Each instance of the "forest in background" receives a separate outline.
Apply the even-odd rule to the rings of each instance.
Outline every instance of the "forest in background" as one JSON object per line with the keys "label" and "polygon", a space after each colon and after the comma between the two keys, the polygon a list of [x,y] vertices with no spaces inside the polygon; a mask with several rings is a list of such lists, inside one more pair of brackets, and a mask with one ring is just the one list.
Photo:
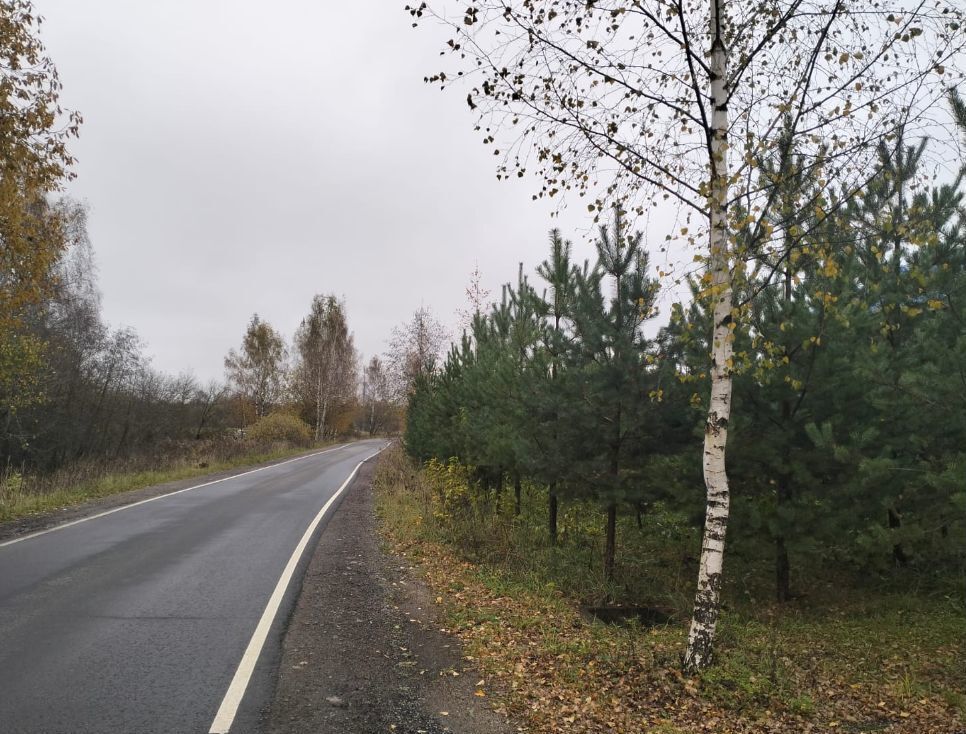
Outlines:
{"label": "forest in background", "polygon": [[34,347],[30,354],[21,348],[19,361],[10,367],[0,413],[0,456],[6,475],[51,472],[80,462],[163,466],[167,460],[222,442],[226,453],[241,451],[245,440],[284,441],[303,446],[338,436],[382,434],[397,429],[399,396],[405,392],[405,370],[389,366],[405,364],[422,323],[435,319],[421,311],[396,330],[390,357],[372,357],[361,369],[343,302],[331,295],[314,297],[289,346],[281,332],[254,314],[242,335],[241,345],[225,357],[226,379],[202,384],[189,373],[166,375],[153,368],[137,333],[129,328],[111,328],[102,317],[94,253],[87,232],[87,208],[66,197],[44,207],[45,215],[63,233],[62,250],[46,271],[39,297],[23,310],[17,339]]}
{"label": "forest in background", "polygon": [[[547,256],[531,277],[521,269],[492,306],[476,302],[471,326],[437,369],[419,375],[409,396],[404,443],[408,455],[389,454],[376,480],[384,529],[397,547],[423,565],[450,623],[500,687],[500,702],[535,731],[869,731],[948,732],[966,717],[966,685],[961,660],[966,611],[966,205],[963,170],[948,183],[920,183],[927,141],[901,138],[879,148],[880,171],[860,195],[820,222],[802,205],[814,183],[804,177],[781,192],[775,227],[805,233],[789,256],[758,260],[737,279],[730,447],[731,512],[719,647],[713,664],[696,681],[679,675],[705,516],[701,453],[708,405],[711,297],[699,274],[690,279],[691,300],[671,306],[667,323],[650,339],[661,285],[644,237],[630,228],[618,207],[598,233],[596,260],[575,263],[570,242],[554,229]],[[954,94],[949,102],[965,135],[966,109]]]}
{"label": "forest in background", "polygon": [[[202,383],[189,373],[166,375],[153,367],[142,340],[132,328],[113,328],[103,319],[94,250],[87,231],[87,206],[67,197],[38,199],[31,210],[48,234],[45,250],[34,248],[46,257],[17,308],[15,324],[5,331],[0,372],[0,517],[12,517],[191,473],[260,460],[344,437],[383,435],[399,430],[402,405],[414,368],[429,350],[436,354],[445,335],[435,317],[423,308],[394,330],[386,356],[373,356],[363,365],[355,348],[344,302],[333,295],[316,295],[289,344],[282,333],[255,313],[245,328],[239,346],[225,356],[225,379]],[[15,294],[12,283],[5,283],[5,295]]]}
{"label": "forest in background", "polygon": [[[796,224],[810,233],[792,256],[777,263],[761,261],[740,280],[736,293],[744,314],[733,326],[735,391],[729,469],[734,483],[733,554],[770,570],[772,595],[781,602],[806,593],[818,579],[845,573],[856,582],[907,584],[912,570],[920,589],[947,592],[966,602],[966,377],[966,213],[961,175],[948,184],[922,187],[915,184],[927,141],[900,140],[880,148],[881,172],[862,195],[822,224],[804,221]],[[703,523],[699,451],[706,409],[711,318],[699,277],[691,280],[692,301],[672,305],[669,322],[650,340],[642,328],[657,316],[658,285],[642,234],[630,232],[618,210],[611,226],[600,228],[597,262],[574,263],[570,244],[555,230],[534,284],[522,272],[489,310],[479,310],[460,344],[454,346],[438,371],[420,376],[409,399],[405,440],[408,451],[419,460],[466,467],[466,487],[440,498],[441,512],[485,518],[501,491],[513,492],[516,513],[524,486],[547,492],[546,536],[556,542],[561,503],[591,500],[603,509],[601,566],[605,580],[633,574],[639,558],[621,558],[615,535],[617,515],[628,516],[640,527],[655,512],[689,538]],[[787,190],[782,212],[809,196],[805,180],[801,190]],[[954,97],[959,123],[966,135],[966,107]],[[603,595],[622,597],[619,583]]]}

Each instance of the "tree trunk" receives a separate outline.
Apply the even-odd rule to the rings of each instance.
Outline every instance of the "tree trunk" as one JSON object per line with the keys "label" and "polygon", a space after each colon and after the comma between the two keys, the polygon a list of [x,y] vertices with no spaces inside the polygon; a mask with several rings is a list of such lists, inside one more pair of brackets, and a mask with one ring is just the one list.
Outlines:
{"label": "tree trunk", "polygon": [[[903,567],[907,566],[909,562],[908,556],[905,552],[901,543],[894,543],[892,552],[893,560],[896,566]],[[888,525],[890,529],[896,530],[901,528],[901,517],[895,508],[888,508]]]}
{"label": "tree trunk", "polygon": [[203,430],[207,421],[208,416],[213,404],[213,401],[206,401],[203,407],[198,425],[195,434],[195,440],[201,440]]}
{"label": "tree trunk", "polygon": [[519,516],[521,512],[521,502],[522,488],[520,476],[516,474],[514,482],[514,497],[515,501],[514,508],[514,516]]}
{"label": "tree trunk", "polygon": [[551,544],[556,546],[558,539],[558,529],[557,525],[558,511],[558,499],[555,491],[556,487],[556,483],[551,483],[549,490],[549,507],[548,528]]}
{"label": "tree trunk", "polygon": [[115,370],[116,358],[112,357],[108,372],[96,403],[91,413],[86,434],[87,438],[81,451],[82,455],[88,453],[93,445],[93,440],[101,433],[95,430],[96,422],[99,417]]}
{"label": "tree trunk", "polygon": [[704,440],[703,469],[706,488],[706,512],[697,588],[683,668],[687,674],[693,674],[711,665],[713,643],[719,614],[725,541],[730,501],[726,464],[727,431],[732,397],[732,319],[733,299],[727,202],[729,193],[727,85],[728,57],[723,38],[724,19],[720,12],[725,0],[711,0],[711,82],[712,124],[710,174],[710,251],[711,295],[714,301],[711,365],[711,393]]}
{"label": "tree trunk", "polygon": [[125,416],[121,436],[118,442],[115,452],[116,457],[122,456],[121,455],[123,448],[128,436],[130,427],[130,421],[133,410],[134,398],[132,397],[128,402],[127,410]]}
{"label": "tree trunk", "polygon": [[783,536],[779,535],[776,539],[776,598],[779,603],[785,603],[789,601],[791,597],[790,588],[790,565],[787,550]]}
{"label": "tree trunk", "polygon": [[[791,459],[792,409],[791,400],[786,396],[782,401],[781,408],[784,442],[782,446],[782,465],[777,487],[776,505],[778,525],[778,532],[775,543],[776,595],[778,603],[784,603],[790,600],[790,565],[781,513],[782,508],[786,508],[791,498]],[[792,299],[792,275],[791,268],[787,267],[784,274],[784,301],[787,309]],[[787,343],[784,348],[786,358],[790,355]],[[790,244],[786,236],[786,251],[790,252]]]}
{"label": "tree trunk", "polygon": [[[790,583],[790,562],[785,539],[785,533],[782,524],[781,510],[788,505],[791,499],[791,482],[789,465],[790,459],[790,439],[786,432],[786,443],[783,448],[784,462],[781,474],[778,479],[777,498],[776,507],[779,515],[778,520],[779,529],[775,541],[776,595],[778,603],[785,603],[791,600]],[[791,416],[790,406],[786,400],[783,404],[783,416],[789,421]],[[790,427],[786,421],[786,429],[790,434]]]}
{"label": "tree trunk", "polygon": [[[556,546],[558,541],[558,498],[556,492],[556,482],[551,482],[548,487],[549,493],[549,499],[548,528],[551,545]],[[560,330],[561,313],[559,309],[559,290],[554,289],[554,333],[558,334]],[[555,448],[559,448],[558,422],[560,417],[554,409],[553,418],[553,444]],[[558,368],[556,353],[551,363],[550,379],[552,383],[556,381]]]}
{"label": "tree trunk", "polygon": [[608,582],[613,580],[615,559],[616,541],[616,526],[617,508],[616,503],[611,503],[607,509],[606,534],[604,561],[604,570],[605,578]]}
{"label": "tree trunk", "polygon": [[323,429],[327,415],[328,401],[326,397],[322,402],[322,407],[317,427],[316,440],[319,440],[324,434]]}
{"label": "tree trunk", "polygon": [[322,393],[322,376],[321,365],[317,365],[318,373],[316,383],[316,415],[315,438],[316,442],[320,441],[322,435],[324,418],[324,413]]}

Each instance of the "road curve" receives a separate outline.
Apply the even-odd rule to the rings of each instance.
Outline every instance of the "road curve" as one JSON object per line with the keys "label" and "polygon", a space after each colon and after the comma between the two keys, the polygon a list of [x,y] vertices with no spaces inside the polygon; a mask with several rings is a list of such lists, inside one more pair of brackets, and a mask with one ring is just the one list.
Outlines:
{"label": "road curve", "polygon": [[[380,451],[385,441],[363,441],[168,496],[0,546],[0,730],[7,734],[207,733],[218,715],[225,719],[222,703],[282,574],[311,523],[360,462]],[[284,628],[309,554],[305,553],[285,593],[230,729],[237,733],[258,731],[260,714],[270,701]],[[332,513],[325,515],[310,547]]]}

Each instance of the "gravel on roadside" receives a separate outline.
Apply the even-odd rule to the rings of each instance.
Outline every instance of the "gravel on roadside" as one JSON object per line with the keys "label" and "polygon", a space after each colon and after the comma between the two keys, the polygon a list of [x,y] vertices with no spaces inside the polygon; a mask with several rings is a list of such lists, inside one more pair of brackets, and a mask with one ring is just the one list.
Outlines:
{"label": "gravel on roadside", "polygon": [[381,550],[370,483],[377,462],[366,462],[322,534],[309,565],[285,635],[275,695],[263,729],[272,734],[373,734],[381,731],[402,734],[439,734],[451,732],[470,734],[507,734],[516,730],[478,695],[478,677],[462,658],[458,641],[439,630],[432,596],[408,563]]}

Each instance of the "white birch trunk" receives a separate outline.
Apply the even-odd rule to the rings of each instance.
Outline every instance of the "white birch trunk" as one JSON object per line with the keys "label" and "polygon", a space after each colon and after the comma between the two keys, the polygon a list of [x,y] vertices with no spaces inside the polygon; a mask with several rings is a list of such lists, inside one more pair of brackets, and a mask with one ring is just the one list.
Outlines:
{"label": "white birch trunk", "polygon": [[322,404],[322,408],[320,421],[319,426],[319,437],[324,436],[324,427],[325,421],[327,417],[328,397],[326,396],[323,400]]}
{"label": "white birch trunk", "polygon": [[712,131],[710,177],[710,250],[709,267],[712,278],[713,316],[711,383],[711,394],[704,441],[703,468],[707,496],[705,522],[697,588],[684,665],[685,672],[692,675],[711,664],[712,649],[719,612],[725,538],[729,511],[729,491],[725,458],[732,389],[731,364],[733,345],[731,327],[733,298],[727,201],[729,194],[727,82],[728,52],[724,44],[722,7],[727,0],[711,0],[711,68]]}
{"label": "white birch trunk", "polygon": [[316,408],[315,442],[318,442],[321,438],[323,427],[322,395],[323,393],[322,385],[323,379],[321,362],[317,367],[316,394],[315,398]]}

